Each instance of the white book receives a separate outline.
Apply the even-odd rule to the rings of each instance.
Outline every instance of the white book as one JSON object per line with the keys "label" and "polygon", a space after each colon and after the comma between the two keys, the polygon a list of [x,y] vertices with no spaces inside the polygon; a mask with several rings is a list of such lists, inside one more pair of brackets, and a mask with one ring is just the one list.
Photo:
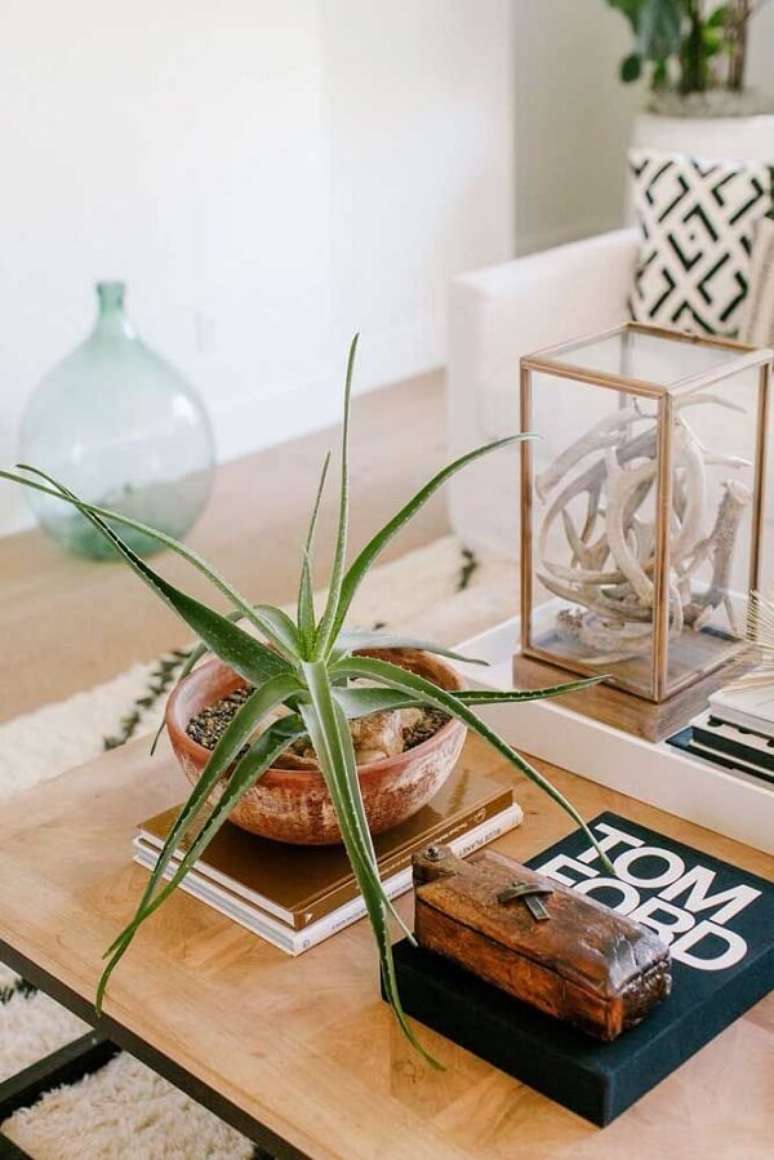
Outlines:
{"label": "white book", "polygon": [[[300,930],[295,930],[258,907],[250,904],[225,886],[201,874],[194,867],[180,884],[180,888],[292,956],[300,954],[360,919],[367,911],[361,895]],[[509,831],[522,821],[522,810],[515,804],[447,843],[458,857],[465,857]],[[411,866],[407,866],[382,883],[389,898],[397,897],[410,889],[412,880]],[[159,850],[138,835],[133,841],[135,861],[149,870],[155,869]],[[168,880],[173,876],[180,861],[174,856],[165,870],[163,877]]]}
{"label": "white book", "polygon": [[[709,710],[713,717],[741,728],[749,729],[766,737],[774,738],[774,686],[748,687],[735,688],[733,685],[716,691],[709,698]],[[750,675],[756,674],[754,669]]]}

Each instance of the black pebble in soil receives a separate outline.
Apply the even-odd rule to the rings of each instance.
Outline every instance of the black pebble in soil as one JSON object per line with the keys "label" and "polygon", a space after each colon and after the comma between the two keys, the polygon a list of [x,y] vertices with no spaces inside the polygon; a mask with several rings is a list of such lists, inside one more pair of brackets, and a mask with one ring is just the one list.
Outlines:
{"label": "black pebble in soil", "polygon": [[[204,709],[189,721],[186,732],[192,739],[209,750],[213,750],[229,723],[254,690],[254,686],[242,686],[230,694]],[[404,748],[408,750],[417,746],[431,737],[449,720],[448,714],[434,708],[425,708],[422,717],[415,725],[404,731]],[[303,752],[310,746],[307,738],[301,738],[291,747],[297,752]]]}
{"label": "black pebble in soil", "polygon": [[425,708],[421,719],[412,727],[404,731],[404,749],[410,749],[429,739],[449,720],[449,716],[442,711],[435,708]]}
{"label": "black pebble in soil", "polygon": [[254,690],[253,686],[242,686],[212,705],[206,707],[190,720],[186,728],[187,734],[195,741],[209,750],[213,749],[232,719]]}

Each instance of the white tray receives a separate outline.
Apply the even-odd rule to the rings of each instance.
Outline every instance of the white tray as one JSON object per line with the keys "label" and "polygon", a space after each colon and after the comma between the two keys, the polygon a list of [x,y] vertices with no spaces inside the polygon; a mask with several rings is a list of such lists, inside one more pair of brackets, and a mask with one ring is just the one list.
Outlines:
{"label": "white tray", "polygon": [[[686,754],[663,742],[654,744],[562,707],[552,700],[506,704],[480,709],[487,722],[515,747],[609,787],[769,853],[774,853],[774,789],[699,758]],[[455,647],[462,652],[490,661],[490,667],[458,665],[471,687],[486,689],[512,688],[512,658],[519,644],[519,619],[514,617]]]}

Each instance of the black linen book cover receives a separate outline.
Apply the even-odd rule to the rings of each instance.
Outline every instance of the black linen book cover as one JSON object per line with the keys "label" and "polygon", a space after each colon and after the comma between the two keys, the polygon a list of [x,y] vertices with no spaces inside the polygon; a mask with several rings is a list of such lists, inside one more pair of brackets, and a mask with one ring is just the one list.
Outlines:
{"label": "black linen book cover", "polygon": [[618,879],[606,877],[595,851],[580,829],[529,861],[527,865],[574,888],[654,929],[669,943],[672,956],[673,993],[639,1025],[608,1044],[598,1042],[508,996],[449,961],[402,941],[395,949],[398,984],[406,1012],[495,1065],[595,1123],[606,1125],[771,990],[774,985],[774,886],[763,879],[607,811],[589,823],[615,866]]}

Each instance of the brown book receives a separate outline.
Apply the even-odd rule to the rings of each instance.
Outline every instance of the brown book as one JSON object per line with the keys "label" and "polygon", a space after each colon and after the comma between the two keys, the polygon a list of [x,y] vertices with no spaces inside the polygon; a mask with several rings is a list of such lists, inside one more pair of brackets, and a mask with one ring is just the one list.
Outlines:
{"label": "brown book", "polygon": [[[287,845],[252,835],[227,822],[213,839],[203,857],[196,862],[196,872],[298,931],[327,915],[357,896],[358,890],[343,846],[309,847]],[[511,784],[472,772],[458,765],[445,785],[428,805],[401,825],[373,838],[383,881],[408,867],[414,852],[433,842],[448,844],[514,806]],[[135,842],[159,851],[180,809],[178,805],[139,825]]]}

